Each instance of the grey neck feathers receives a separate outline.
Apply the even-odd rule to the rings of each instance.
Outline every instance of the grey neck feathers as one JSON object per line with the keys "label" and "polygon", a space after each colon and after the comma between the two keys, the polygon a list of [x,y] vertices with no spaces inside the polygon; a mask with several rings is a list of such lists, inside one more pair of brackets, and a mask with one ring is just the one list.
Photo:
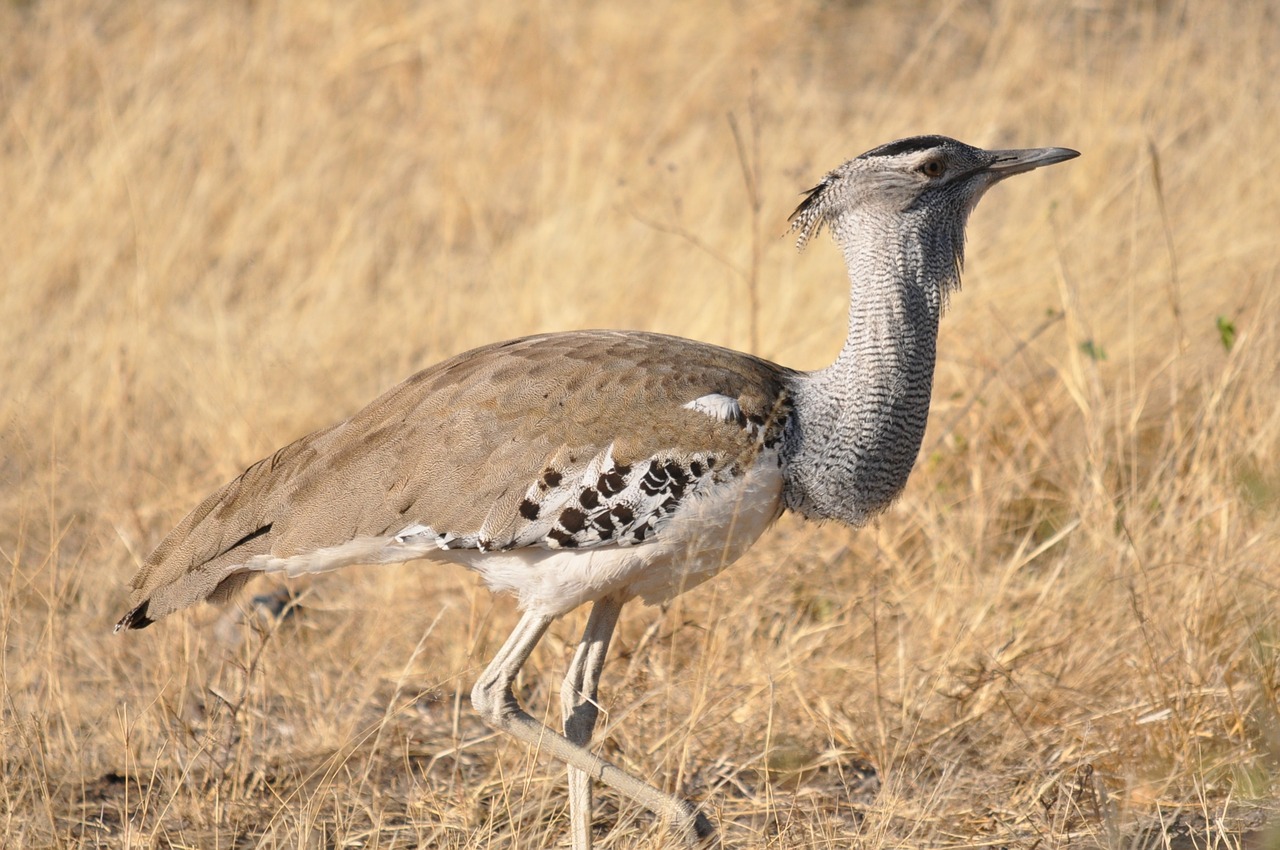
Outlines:
{"label": "grey neck feathers", "polygon": [[798,376],[793,387],[796,403],[785,461],[788,467],[787,506],[812,519],[834,519],[858,526],[888,506],[901,492],[917,456],[927,421],[936,352],[938,323],[949,292],[958,288],[963,249],[964,215],[929,221],[927,211],[915,209],[886,217],[874,208],[856,207],[827,216],[826,222],[843,251],[851,282],[848,336],[836,361],[828,368]]}

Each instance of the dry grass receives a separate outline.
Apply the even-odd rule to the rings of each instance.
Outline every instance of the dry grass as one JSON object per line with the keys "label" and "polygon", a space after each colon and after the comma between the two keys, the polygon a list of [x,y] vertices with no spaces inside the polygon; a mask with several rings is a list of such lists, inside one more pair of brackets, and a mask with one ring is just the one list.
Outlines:
{"label": "dry grass", "polygon": [[[662,330],[746,348],[803,368],[828,361],[843,333],[845,287],[838,253],[822,243],[800,258],[780,235],[798,192],[846,157],[903,134],[940,131],[982,145],[1078,147],[1083,159],[1000,186],[973,217],[967,286],[944,321],[934,414],[923,457],[900,505],[861,533],[784,521],[742,563],[665,611],[629,610],[607,673],[602,751],[658,784],[703,800],[733,847],[1087,847],[1236,846],[1280,808],[1280,532],[1280,185],[1271,166],[1280,117],[1280,17],[1271,3],[1155,2],[668,3],[497,11],[475,3],[34,2],[0,6],[0,371],[0,550],[3,729],[0,817],[6,847],[540,847],[566,844],[563,768],[482,730],[463,696],[515,616],[461,571],[424,566],[336,573],[305,588],[299,613],[279,624],[205,608],[120,640],[109,635],[136,563],[199,497],[278,445],[348,413],[416,368],[481,342],[541,330],[607,325]],[[560,623],[526,670],[523,698],[538,711],[552,704],[581,616]],[[651,817],[600,792],[603,847],[668,846]],[[729,114],[759,186],[754,212]]]}

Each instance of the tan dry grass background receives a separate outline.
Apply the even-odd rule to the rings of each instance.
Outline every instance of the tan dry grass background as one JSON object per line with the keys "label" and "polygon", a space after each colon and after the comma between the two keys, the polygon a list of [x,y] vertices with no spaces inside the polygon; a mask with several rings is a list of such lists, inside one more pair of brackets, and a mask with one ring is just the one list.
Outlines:
{"label": "tan dry grass background", "polygon": [[[745,348],[802,368],[826,363],[844,334],[845,284],[838,253],[824,242],[798,257],[782,233],[798,193],[844,159],[897,136],[935,131],[987,146],[1068,145],[1083,158],[1000,186],[973,216],[966,286],[944,321],[934,415],[920,464],[899,506],[860,533],[783,521],[740,565],[665,610],[628,610],[606,675],[600,751],[654,782],[702,801],[733,847],[1086,847],[1234,846],[1279,808],[1280,570],[1280,323],[1279,182],[1280,12],[1262,2],[955,2],[597,4],[64,2],[37,0],[0,6],[0,548],[3,732],[0,822],[4,847],[540,847],[566,844],[563,768],[482,730],[464,696],[516,616],[462,571],[436,566],[350,570],[314,581],[284,624],[205,608],[120,639],[109,634],[136,563],[201,496],[277,446],[343,416],[417,368],[485,341],[545,330],[614,325],[676,333]],[[554,719],[558,679],[583,618],[560,623],[526,669],[522,698]],[[668,846],[652,818],[602,790],[597,818],[602,847]]]}

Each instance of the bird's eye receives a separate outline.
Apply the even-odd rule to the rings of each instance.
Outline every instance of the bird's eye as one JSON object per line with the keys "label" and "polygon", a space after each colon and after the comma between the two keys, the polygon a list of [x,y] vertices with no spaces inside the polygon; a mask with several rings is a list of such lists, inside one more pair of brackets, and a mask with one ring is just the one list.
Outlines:
{"label": "bird's eye", "polygon": [[943,174],[945,167],[941,160],[935,159],[931,159],[924,162],[919,169],[921,173],[928,177],[935,178],[939,177]]}

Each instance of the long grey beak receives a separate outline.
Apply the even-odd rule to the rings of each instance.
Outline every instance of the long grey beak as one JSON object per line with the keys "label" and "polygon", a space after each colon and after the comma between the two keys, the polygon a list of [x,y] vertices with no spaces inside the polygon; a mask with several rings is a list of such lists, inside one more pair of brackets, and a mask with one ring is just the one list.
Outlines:
{"label": "long grey beak", "polygon": [[1046,148],[986,151],[993,159],[986,169],[1002,178],[1078,157],[1080,153],[1072,149],[1053,147]]}

